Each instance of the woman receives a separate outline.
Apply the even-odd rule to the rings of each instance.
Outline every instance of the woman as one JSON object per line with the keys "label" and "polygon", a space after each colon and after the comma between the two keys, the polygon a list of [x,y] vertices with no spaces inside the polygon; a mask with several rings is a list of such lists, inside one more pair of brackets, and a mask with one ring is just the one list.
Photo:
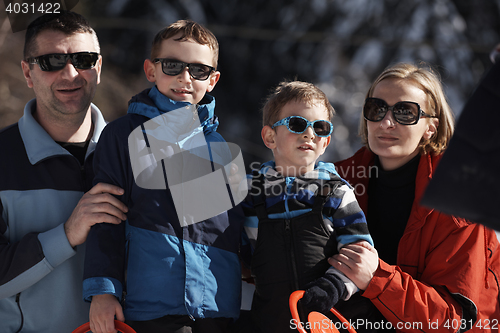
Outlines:
{"label": "woman", "polygon": [[438,77],[430,70],[409,64],[398,64],[388,68],[376,79],[367,94],[360,126],[360,133],[365,145],[353,156],[336,164],[339,173],[355,187],[359,203],[365,214],[377,250],[365,244],[355,244],[344,247],[339,254],[329,259],[330,264],[345,274],[362,290],[362,296],[373,303],[386,320],[385,326],[377,325],[386,329],[388,320],[397,331],[413,332],[456,332],[460,329],[479,332],[498,331],[500,313],[499,304],[500,251],[495,233],[483,226],[421,206],[419,202],[438,162],[453,133],[453,115],[445,97]]}

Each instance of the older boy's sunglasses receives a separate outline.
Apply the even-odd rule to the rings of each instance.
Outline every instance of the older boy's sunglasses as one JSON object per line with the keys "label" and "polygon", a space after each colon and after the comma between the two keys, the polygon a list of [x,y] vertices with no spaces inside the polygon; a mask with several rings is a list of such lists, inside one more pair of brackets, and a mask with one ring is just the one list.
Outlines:
{"label": "older boy's sunglasses", "polygon": [[78,69],[85,70],[93,68],[96,64],[99,58],[99,54],[94,52],[76,52],[78,53],[58,54],[48,54],[35,57],[31,57],[27,59],[28,63],[33,64],[38,64],[42,71],[57,71],[63,69],[66,65],[68,60],[70,60],[74,67]]}
{"label": "older boy's sunglasses", "polygon": [[163,73],[170,76],[174,76],[179,75],[187,66],[190,75],[194,79],[202,81],[206,80],[215,69],[215,68],[207,65],[194,63],[187,63],[175,60],[164,58],[156,58],[153,60],[155,63],[160,62],[161,64]]}
{"label": "older boy's sunglasses", "polygon": [[316,120],[311,122],[304,118],[300,116],[291,116],[277,121],[272,127],[273,130],[276,126],[285,125],[289,131],[293,133],[300,134],[304,132],[310,125],[318,137],[326,137],[330,136],[333,130],[333,126],[332,123],[326,120]]}
{"label": "older boy's sunglasses", "polygon": [[384,100],[377,98],[367,98],[364,105],[363,112],[364,118],[369,121],[376,122],[383,120],[387,112],[391,111],[396,122],[403,125],[416,125],[421,117],[436,118],[436,116],[432,116],[425,113],[416,102],[405,101],[399,102],[390,107]]}

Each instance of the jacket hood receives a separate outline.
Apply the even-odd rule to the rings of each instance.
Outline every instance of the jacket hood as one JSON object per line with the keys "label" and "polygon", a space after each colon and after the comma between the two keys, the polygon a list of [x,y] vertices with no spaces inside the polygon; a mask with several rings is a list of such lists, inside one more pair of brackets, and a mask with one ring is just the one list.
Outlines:
{"label": "jacket hood", "polygon": [[[153,88],[149,88],[144,90],[140,93],[132,97],[130,101],[127,113],[132,114],[138,114],[152,119],[165,113],[185,107],[190,107],[192,103],[175,101],[165,96],[154,86]],[[215,98],[210,95],[206,94],[200,102],[200,103],[196,105],[200,123],[204,130],[205,134],[209,132],[215,132],[219,124],[218,119],[214,112],[215,108]]]}

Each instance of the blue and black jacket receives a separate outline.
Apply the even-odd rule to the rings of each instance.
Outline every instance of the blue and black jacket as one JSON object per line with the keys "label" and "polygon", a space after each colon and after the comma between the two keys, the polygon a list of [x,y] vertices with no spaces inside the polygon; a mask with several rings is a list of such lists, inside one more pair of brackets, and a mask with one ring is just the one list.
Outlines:
{"label": "blue and black jacket", "polygon": [[[102,224],[93,226],[88,237],[83,288],[84,299],[88,301],[93,295],[112,294],[121,299],[126,289],[126,298],[123,303],[124,313],[127,320],[150,320],[167,315],[187,315],[193,318],[238,317],[240,305],[241,272],[238,254],[242,229],[242,221],[232,222],[226,212],[197,223],[181,226],[165,174],[165,189],[148,189],[138,186],[134,178],[128,144],[128,139],[131,132],[149,120],[168,112],[184,107],[189,108],[190,103],[173,101],[162,95],[155,87],[139,94],[130,100],[128,114],[108,124],[96,149],[94,166],[96,175],[94,183],[102,182],[114,184],[124,189],[126,193],[119,198],[129,207],[128,220],[120,225]],[[197,107],[199,118],[207,142],[225,142],[216,131],[218,123],[214,115],[215,99],[207,94]],[[193,206],[199,202],[191,202]]]}
{"label": "blue and black jacket", "polygon": [[352,187],[338,175],[333,164],[318,162],[315,169],[297,177],[285,177],[277,171],[273,160],[265,163],[248,178],[250,191],[242,205],[245,217],[246,253],[249,246],[252,253],[251,260],[251,269],[256,285],[252,306],[253,332],[294,332],[288,305],[289,296],[295,290],[306,289],[309,283],[327,274],[343,290],[338,297],[347,300],[357,291],[356,285],[343,274],[328,264],[327,260],[346,244],[363,241],[374,244],[368,230],[365,216],[358,204]]}

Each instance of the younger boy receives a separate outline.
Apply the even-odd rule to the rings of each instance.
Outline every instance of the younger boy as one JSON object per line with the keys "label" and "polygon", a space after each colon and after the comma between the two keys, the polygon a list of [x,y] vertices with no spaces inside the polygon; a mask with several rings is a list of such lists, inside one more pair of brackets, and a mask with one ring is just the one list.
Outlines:
{"label": "younger boy", "polygon": [[366,223],[365,217],[356,200],[353,190],[337,173],[332,163],[316,162],[329,145],[333,128],[331,121],[334,111],[324,93],[311,83],[295,82],[281,82],[263,107],[263,127],[261,135],[265,145],[273,152],[274,160],[261,165],[259,171],[255,170],[249,187],[251,192],[243,204],[245,215],[245,230],[253,250],[251,269],[256,285],[251,312],[255,332],[289,332],[298,326],[291,319],[288,303],[289,296],[294,290],[303,289],[307,290],[300,303],[308,309],[326,312],[341,299],[347,299],[358,290],[353,282],[327,263],[327,259],[345,244],[361,241],[366,241],[373,245]]}
{"label": "younger boy", "polygon": [[[170,175],[166,175],[168,168],[182,175],[183,170],[171,169],[175,155],[185,162],[197,157],[192,154],[184,154],[186,145],[199,147],[199,134],[205,143],[225,142],[216,131],[218,123],[214,115],[215,99],[209,95],[219,79],[220,74],[217,70],[218,44],[214,35],[204,27],[192,21],[181,20],[160,31],[154,39],[150,59],[145,60],[144,69],[147,79],[156,85],[131,98],[127,115],[107,125],[101,136],[96,152],[94,166],[96,174],[95,182],[105,182],[119,186],[126,191],[120,198],[129,208],[127,222],[115,227],[91,228],[87,246],[83,292],[85,300],[91,301],[90,316],[91,329],[95,333],[114,331],[114,317],[127,323],[138,332],[228,332],[230,323],[239,316],[241,277],[238,251],[241,226],[237,223],[230,223],[226,212],[202,221],[187,221],[176,214]],[[135,142],[131,132],[145,133],[142,141]],[[179,138],[167,146],[161,138]],[[203,206],[205,202],[188,202],[185,204]],[[138,162],[133,154],[138,151],[142,154]],[[186,163],[187,169],[198,163]]]}

